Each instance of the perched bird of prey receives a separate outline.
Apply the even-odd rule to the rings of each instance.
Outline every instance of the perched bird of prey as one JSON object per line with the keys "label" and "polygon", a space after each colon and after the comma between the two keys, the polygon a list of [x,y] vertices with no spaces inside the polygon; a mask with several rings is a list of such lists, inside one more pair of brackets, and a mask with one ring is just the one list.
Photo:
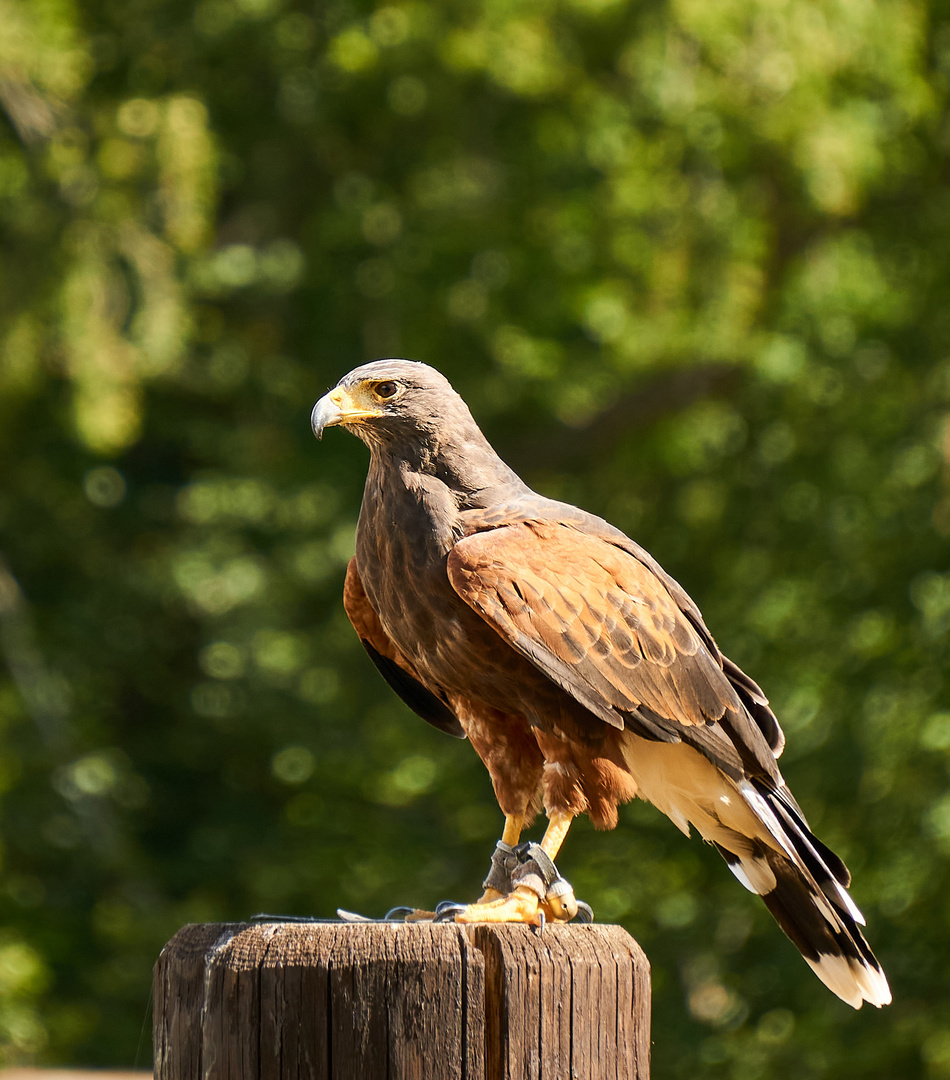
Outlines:
{"label": "perched bird of prey", "polygon": [[[532,491],[496,454],[457,393],[439,372],[421,363],[392,359],[368,363],[348,373],[312,410],[312,427],[318,439],[329,426],[343,425],[369,447],[370,461],[356,536],[356,553],[346,572],[344,608],[369,654],[396,693],[421,717],[449,734],[467,737],[488,770],[506,822],[479,902],[449,910],[459,922],[569,920],[578,904],[553,864],[573,818],[585,812],[601,830],[617,825],[618,805],[638,796],[652,803],[688,836],[691,826],[719,851],[740,883],[759,896],[820,979],[847,1004],[881,1006],[891,1001],[886,977],[858,927],[865,920],[847,892],[851,876],[842,861],[814,836],[777,766],[785,738],[759,686],[719,651],[695,603],[646,551],[605,520]],[[543,806],[549,822],[540,844],[519,845],[521,832]]]}

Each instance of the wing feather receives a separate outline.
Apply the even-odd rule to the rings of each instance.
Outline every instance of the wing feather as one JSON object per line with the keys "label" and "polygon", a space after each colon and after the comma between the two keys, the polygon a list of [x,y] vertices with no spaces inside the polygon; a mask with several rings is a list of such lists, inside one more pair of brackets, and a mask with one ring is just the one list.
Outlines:
{"label": "wing feather", "polygon": [[709,752],[710,740],[700,735],[701,729],[721,722],[743,764],[758,774],[777,775],[768,731],[747,709],[746,702],[770,715],[759,688],[733,665],[728,672],[691,601],[685,610],[663,579],[635,555],[607,539],[586,534],[567,523],[525,520],[473,533],[458,542],[448,556],[447,571],[454,590],[506,640],[607,724],[624,726],[667,742],[685,739]]}

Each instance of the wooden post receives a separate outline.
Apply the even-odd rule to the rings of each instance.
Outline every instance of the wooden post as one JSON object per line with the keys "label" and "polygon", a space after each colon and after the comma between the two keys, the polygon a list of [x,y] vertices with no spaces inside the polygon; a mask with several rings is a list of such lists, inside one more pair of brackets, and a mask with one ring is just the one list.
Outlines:
{"label": "wooden post", "polygon": [[650,967],[640,947],[621,927],[549,925],[539,934],[522,925],[483,925],[464,927],[449,923],[240,923],[185,926],[164,948],[154,972],[154,1061],[157,1080],[567,1080],[649,1080]]}

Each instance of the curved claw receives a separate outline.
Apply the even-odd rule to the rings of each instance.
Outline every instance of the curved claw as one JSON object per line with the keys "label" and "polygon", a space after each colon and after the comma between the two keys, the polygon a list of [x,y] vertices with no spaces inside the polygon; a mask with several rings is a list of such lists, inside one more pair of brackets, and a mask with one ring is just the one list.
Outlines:
{"label": "curved claw", "polygon": [[456,916],[466,909],[466,905],[456,903],[448,901],[443,901],[437,906],[435,915],[433,921],[437,923],[454,921]]}
{"label": "curved claw", "polygon": [[388,911],[383,918],[387,922],[405,921],[408,916],[414,913],[415,909],[408,906],[395,906]]}
{"label": "curved claw", "polygon": [[449,908],[456,908],[464,906],[458,902],[449,900],[443,900],[436,905],[435,910],[436,916]]}
{"label": "curved claw", "polygon": [[594,921],[594,915],[590,905],[583,901],[577,901],[577,913],[575,917],[578,922],[584,924],[592,924]]}
{"label": "curved claw", "polygon": [[374,920],[360,914],[348,911],[347,909],[337,908],[337,916],[341,921],[349,923],[366,923],[373,922]]}

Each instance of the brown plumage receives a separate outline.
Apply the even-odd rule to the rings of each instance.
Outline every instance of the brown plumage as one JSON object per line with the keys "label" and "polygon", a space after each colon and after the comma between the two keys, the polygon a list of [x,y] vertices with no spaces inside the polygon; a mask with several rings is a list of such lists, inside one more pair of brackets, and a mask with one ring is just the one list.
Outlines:
{"label": "brown plumage", "polygon": [[[488,770],[511,837],[543,807],[553,824],[541,844],[553,859],[571,818],[585,812],[599,829],[617,825],[617,806],[637,795],[652,802],[688,835],[691,826],[717,847],[743,885],[759,894],[822,980],[853,1006],[891,1000],[885,977],[858,929],[860,914],[846,892],[850,879],[844,864],[812,835],[777,766],[785,739],[761,689],[719,651],[695,604],[641,547],[600,518],[536,494],[497,456],[448,382],[431,367],[402,360],[384,360],[356,368],[313,408],[314,432],[339,423],[360,437],[370,449],[370,466],[343,600],[348,616],[379,670],[409,706],[441,730],[468,737]],[[522,917],[500,901],[466,909],[466,919]]]}

